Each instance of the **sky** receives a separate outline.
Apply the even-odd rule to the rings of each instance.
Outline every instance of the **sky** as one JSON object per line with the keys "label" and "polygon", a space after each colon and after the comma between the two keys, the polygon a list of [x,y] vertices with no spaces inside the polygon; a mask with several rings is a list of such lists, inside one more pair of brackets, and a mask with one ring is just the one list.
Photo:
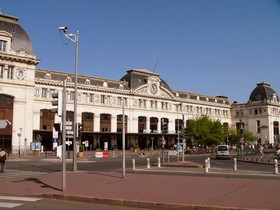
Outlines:
{"label": "sky", "polygon": [[75,73],[75,43],[70,41],[57,29],[61,26],[68,26],[68,33],[79,33],[78,52],[78,74],[116,80],[120,80],[128,70],[136,68],[145,69],[159,73],[161,78],[167,82],[171,89],[212,96],[227,96],[231,102],[246,103],[257,83],[266,82],[280,95],[280,0],[43,0],[0,0],[0,11],[4,14],[15,16],[19,18],[19,24],[26,30],[33,44],[33,49],[41,63],[36,67],[46,69]]}

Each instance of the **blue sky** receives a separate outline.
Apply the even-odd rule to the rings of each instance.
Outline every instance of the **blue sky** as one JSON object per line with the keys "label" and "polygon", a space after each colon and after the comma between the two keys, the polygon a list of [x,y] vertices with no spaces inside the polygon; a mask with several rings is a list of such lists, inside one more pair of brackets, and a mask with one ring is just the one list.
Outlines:
{"label": "blue sky", "polygon": [[274,0],[43,0],[0,0],[0,8],[2,13],[19,17],[19,22],[29,35],[32,41],[34,50],[40,62],[38,67],[48,69],[74,73],[75,43],[65,45],[58,30],[58,26],[67,26],[71,33],[79,32],[79,74],[118,80],[130,69],[137,68],[144,68],[158,73],[169,85],[173,89],[213,96],[220,95],[228,96],[231,102],[246,103],[257,83],[264,82],[270,84],[275,91],[280,95],[280,0]]}

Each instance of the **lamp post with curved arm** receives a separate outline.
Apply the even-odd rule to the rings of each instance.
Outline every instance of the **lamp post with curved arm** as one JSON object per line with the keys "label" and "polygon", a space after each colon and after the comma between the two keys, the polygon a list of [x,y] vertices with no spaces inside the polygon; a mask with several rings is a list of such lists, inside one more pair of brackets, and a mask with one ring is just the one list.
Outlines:
{"label": "lamp post with curved arm", "polygon": [[74,129],[73,142],[73,171],[77,171],[77,160],[76,156],[77,150],[76,142],[78,137],[77,120],[77,83],[78,65],[78,51],[79,35],[79,31],[76,31],[76,33],[71,33],[67,34],[68,28],[66,27],[59,27],[59,31],[63,31],[65,37],[67,37],[70,41],[74,42],[76,46],[75,53],[75,76],[74,95],[74,120],[73,125]]}

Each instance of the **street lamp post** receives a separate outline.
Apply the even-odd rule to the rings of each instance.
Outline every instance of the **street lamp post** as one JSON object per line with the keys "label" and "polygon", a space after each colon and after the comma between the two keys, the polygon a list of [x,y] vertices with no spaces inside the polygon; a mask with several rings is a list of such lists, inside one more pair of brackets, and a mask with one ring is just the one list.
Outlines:
{"label": "street lamp post", "polygon": [[126,169],[125,160],[125,114],[124,109],[125,101],[123,97],[122,100],[122,127],[123,125],[122,132],[122,160],[123,164],[122,171],[122,177],[124,180],[125,176],[125,172],[126,170],[125,167]]}
{"label": "street lamp post", "polygon": [[77,30],[75,34],[72,33],[66,34],[68,29],[67,27],[59,27],[59,30],[64,32],[65,37],[66,37],[71,41],[75,43],[76,47],[75,52],[75,76],[74,95],[74,120],[73,125],[74,129],[73,142],[73,171],[77,171],[77,160],[76,156],[77,150],[76,141],[78,136],[77,123],[77,83],[78,65],[78,49],[79,37],[79,33]]}
{"label": "street lamp post", "polygon": [[20,159],[20,157],[21,153],[20,155],[21,151],[20,152],[21,148],[20,146],[21,142],[22,130],[24,128],[20,128],[20,132],[18,134],[19,139],[18,146],[18,155]]}

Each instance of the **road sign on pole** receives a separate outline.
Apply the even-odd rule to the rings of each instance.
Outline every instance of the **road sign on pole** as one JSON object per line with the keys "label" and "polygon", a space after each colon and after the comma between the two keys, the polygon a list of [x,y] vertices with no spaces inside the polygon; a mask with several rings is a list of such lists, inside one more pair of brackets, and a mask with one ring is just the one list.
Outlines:
{"label": "road sign on pole", "polygon": [[9,120],[3,119],[5,120],[0,120],[0,129],[4,129],[10,125],[11,125],[11,121],[10,123]]}

